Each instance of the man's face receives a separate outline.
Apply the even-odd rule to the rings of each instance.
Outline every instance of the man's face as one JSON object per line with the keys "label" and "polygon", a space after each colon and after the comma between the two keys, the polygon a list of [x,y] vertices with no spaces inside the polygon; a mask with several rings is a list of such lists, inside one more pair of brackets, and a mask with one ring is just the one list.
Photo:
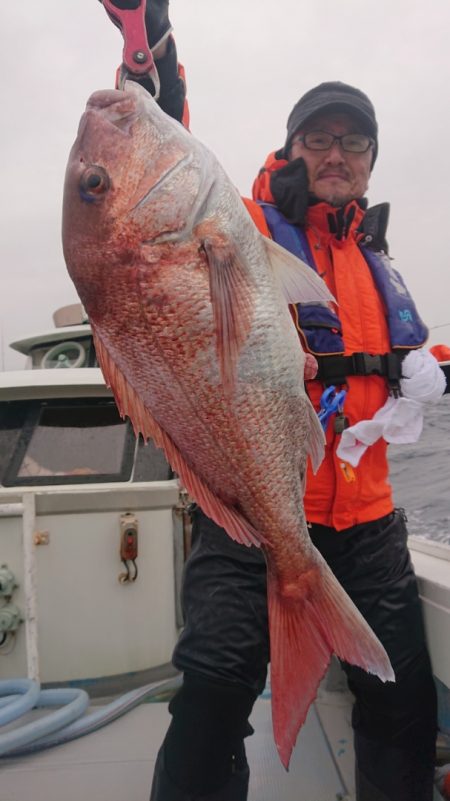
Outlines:
{"label": "man's face", "polygon": [[373,152],[372,146],[364,153],[345,152],[336,140],[328,151],[309,150],[297,137],[313,131],[324,131],[339,136],[351,133],[364,133],[359,123],[350,113],[323,113],[313,117],[294,135],[290,152],[290,160],[302,157],[307,167],[309,191],[319,199],[336,206],[341,206],[353,199],[362,197],[367,191]]}

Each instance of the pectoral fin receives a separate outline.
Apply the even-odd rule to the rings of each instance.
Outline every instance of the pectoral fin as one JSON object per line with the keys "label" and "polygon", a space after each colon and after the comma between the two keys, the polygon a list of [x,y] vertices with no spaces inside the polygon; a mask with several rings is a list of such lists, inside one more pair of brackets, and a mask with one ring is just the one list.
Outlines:
{"label": "pectoral fin", "polygon": [[240,350],[247,338],[251,325],[253,307],[250,272],[234,244],[220,235],[207,235],[201,241],[208,261],[210,282],[210,294],[213,309],[217,351],[222,382],[226,391],[230,392],[234,386],[237,362]]}
{"label": "pectoral fin", "polygon": [[324,282],[313,269],[298,258],[272,240],[262,237],[268,258],[272,266],[274,273],[280,284],[281,289],[288,303],[328,302],[335,300]]}

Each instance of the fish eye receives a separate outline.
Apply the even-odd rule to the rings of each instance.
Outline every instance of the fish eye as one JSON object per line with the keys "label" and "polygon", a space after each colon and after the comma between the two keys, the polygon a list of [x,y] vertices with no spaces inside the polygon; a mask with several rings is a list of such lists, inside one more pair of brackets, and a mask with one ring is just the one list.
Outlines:
{"label": "fish eye", "polygon": [[103,167],[96,165],[91,165],[85,169],[80,179],[79,186],[81,197],[87,201],[93,201],[107,192],[110,187],[110,180],[107,172]]}

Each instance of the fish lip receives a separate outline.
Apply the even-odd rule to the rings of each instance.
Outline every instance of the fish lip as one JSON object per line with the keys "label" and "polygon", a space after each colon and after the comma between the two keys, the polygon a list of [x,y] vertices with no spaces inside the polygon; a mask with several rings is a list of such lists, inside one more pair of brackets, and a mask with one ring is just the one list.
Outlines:
{"label": "fish lip", "polygon": [[139,99],[134,93],[110,89],[108,90],[100,90],[92,94],[88,101],[84,117],[96,120],[96,125],[112,126],[125,135],[129,136],[131,132],[131,126],[140,116]]}
{"label": "fish lip", "polygon": [[106,89],[104,90],[99,90],[93,93],[88,100],[86,108],[96,110],[109,108],[112,105],[119,103],[128,102],[134,102],[136,105],[135,97],[137,96],[130,92],[125,92],[120,90],[110,89]]}

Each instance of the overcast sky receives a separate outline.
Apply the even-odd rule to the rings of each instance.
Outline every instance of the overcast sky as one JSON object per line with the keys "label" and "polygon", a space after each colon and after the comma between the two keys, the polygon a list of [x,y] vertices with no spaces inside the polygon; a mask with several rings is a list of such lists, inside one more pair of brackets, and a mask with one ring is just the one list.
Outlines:
{"label": "overcast sky", "polygon": [[[323,80],[343,80],[362,88],[374,102],[380,127],[380,151],[368,194],[371,204],[387,200],[392,204],[389,237],[392,254],[428,326],[448,326],[431,330],[431,342],[450,342],[449,212],[450,158],[449,56],[450,4],[447,0],[365,0],[277,0],[171,0],[171,14],[180,58],[187,70],[192,132],[213,150],[242,194],[250,194],[252,181],[267,153],[283,144],[287,114],[301,94]],[[8,349],[9,341],[53,328],[52,311],[78,299],[63,262],[60,232],[63,182],[66,162],[87,99],[94,90],[113,87],[116,66],[121,62],[122,38],[97,0],[23,0],[1,4],[0,18],[2,43],[0,57],[3,103],[0,150],[2,183],[1,202],[0,320],[2,340],[0,368],[15,369],[24,365],[24,358]]]}

